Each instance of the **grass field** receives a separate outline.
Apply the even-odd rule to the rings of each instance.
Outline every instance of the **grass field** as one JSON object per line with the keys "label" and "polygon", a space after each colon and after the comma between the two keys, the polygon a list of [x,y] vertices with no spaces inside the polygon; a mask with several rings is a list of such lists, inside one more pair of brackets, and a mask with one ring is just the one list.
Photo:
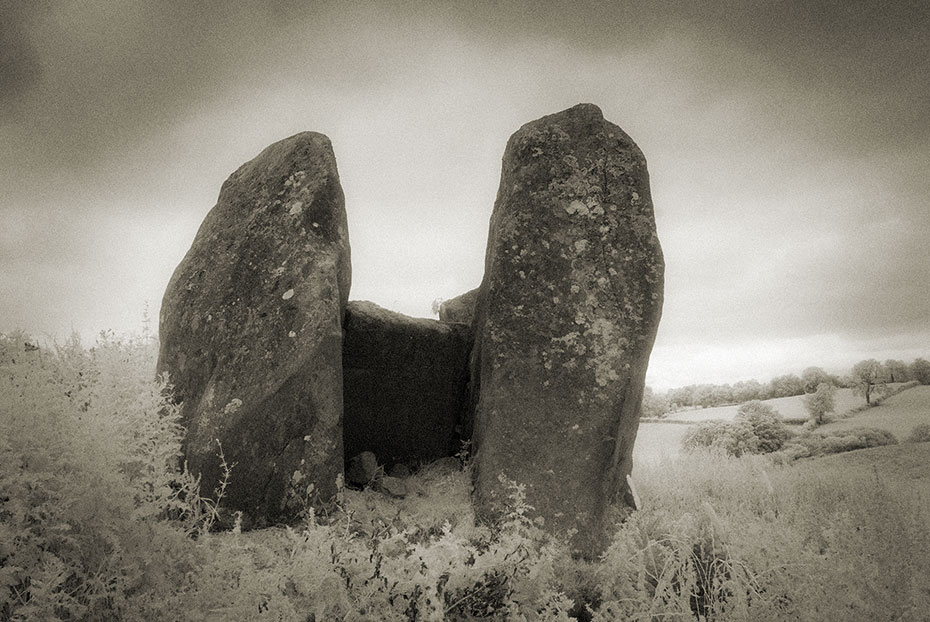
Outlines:
{"label": "grass field", "polygon": [[915,425],[930,423],[930,386],[917,386],[890,397],[883,401],[880,406],[857,412],[846,418],[841,418],[817,428],[825,432],[844,430],[859,426],[867,426],[881,428],[889,431],[897,437],[899,441],[905,440]]}

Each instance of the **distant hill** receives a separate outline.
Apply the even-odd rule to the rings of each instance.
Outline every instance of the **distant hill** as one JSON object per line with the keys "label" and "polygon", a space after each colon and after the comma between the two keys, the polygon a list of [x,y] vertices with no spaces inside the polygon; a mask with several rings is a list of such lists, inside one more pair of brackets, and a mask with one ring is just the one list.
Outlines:
{"label": "distant hill", "polygon": [[[739,405],[716,407],[681,411],[668,415],[668,420],[694,422],[713,420],[732,420],[736,415]],[[772,406],[786,419],[806,419],[809,415],[803,403],[804,395],[794,396],[764,400],[764,403]],[[834,417],[843,415],[864,405],[864,397],[856,395],[853,389],[837,389],[835,398],[836,408]],[[901,382],[888,385],[893,388],[901,386]]]}
{"label": "distant hill", "polygon": [[[901,441],[905,440],[913,427],[919,423],[930,423],[930,386],[920,385],[889,397],[879,406],[854,412],[864,406],[864,399],[849,389],[838,389],[836,395],[836,412],[828,416],[838,421],[821,426],[817,429],[826,432],[864,426],[881,428],[889,431]],[[733,420],[738,410],[738,405],[676,412],[666,420],[644,420],[640,426],[634,450],[634,469],[658,463],[677,456],[681,448],[681,440],[693,424],[711,420]],[[771,405],[786,419],[806,419],[808,415],[803,403],[804,395],[767,400],[763,403]],[[901,383],[890,386],[894,388],[901,387]]]}

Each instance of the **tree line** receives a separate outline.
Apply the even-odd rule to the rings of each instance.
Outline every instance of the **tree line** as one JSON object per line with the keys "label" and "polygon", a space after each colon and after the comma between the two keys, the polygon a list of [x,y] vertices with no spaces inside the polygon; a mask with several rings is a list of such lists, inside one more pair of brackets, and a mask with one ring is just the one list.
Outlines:
{"label": "tree line", "polygon": [[646,417],[661,417],[671,412],[690,409],[740,404],[755,400],[764,400],[815,393],[819,385],[825,384],[841,388],[857,388],[863,393],[867,404],[871,404],[872,393],[875,389],[889,383],[917,381],[922,384],[930,384],[930,361],[919,358],[909,364],[899,360],[890,359],[883,362],[871,359],[858,362],[847,375],[833,375],[818,367],[808,367],[799,374],[787,374],[775,377],[764,383],[754,379],[728,384],[694,384],[672,389],[665,392],[656,392],[647,386],[644,393],[642,415]]}

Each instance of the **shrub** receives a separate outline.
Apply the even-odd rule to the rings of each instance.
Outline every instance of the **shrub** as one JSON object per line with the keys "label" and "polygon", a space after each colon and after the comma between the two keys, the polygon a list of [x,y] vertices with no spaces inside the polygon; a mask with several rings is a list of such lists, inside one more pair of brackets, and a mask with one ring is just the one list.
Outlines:
{"label": "shrub", "polygon": [[914,443],[930,442],[930,423],[924,423],[916,425],[912,428],[910,433],[907,438],[907,442]]}
{"label": "shrub", "polygon": [[775,409],[759,401],[751,401],[741,405],[733,422],[714,421],[701,423],[691,429],[683,438],[682,445],[687,452],[702,449],[719,450],[730,456],[738,457],[745,454],[770,453],[779,450],[790,436],[790,432]]}
{"label": "shrub", "polygon": [[745,422],[750,426],[754,435],[758,438],[758,453],[768,453],[776,451],[781,448],[790,436],[790,432],[775,408],[759,401],[750,401],[740,406],[735,419],[736,423]]}
{"label": "shrub", "polygon": [[186,536],[195,524],[177,522],[172,516],[194,517],[200,512],[189,503],[198,496],[191,477],[177,468],[181,434],[177,409],[164,399],[165,381],[153,382],[151,350],[144,344],[119,342],[104,337],[96,348],[86,352],[75,337],[53,350],[23,348],[22,334],[0,336],[0,534],[0,619],[96,620],[180,617],[191,584],[186,581],[198,564],[198,552]]}
{"label": "shrub", "polygon": [[816,456],[847,452],[853,450],[897,444],[897,439],[892,433],[883,429],[867,427],[858,427],[849,429],[807,434],[795,438],[796,442],[807,448],[810,456]]}
{"label": "shrub", "polygon": [[693,451],[701,449],[717,450],[729,455],[738,457],[744,454],[759,453],[759,439],[748,422],[733,422],[707,421],[692,427],[685,435],[682,441],[682,447],[687,451]]}

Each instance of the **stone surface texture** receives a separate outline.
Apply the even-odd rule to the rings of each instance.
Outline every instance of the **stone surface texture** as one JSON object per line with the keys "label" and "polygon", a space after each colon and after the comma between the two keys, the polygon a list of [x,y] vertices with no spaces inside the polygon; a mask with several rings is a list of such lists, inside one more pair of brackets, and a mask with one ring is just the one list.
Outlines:
{"label": "stone surface texture", "polygon": [[603,551],[612,522],[633,504],[626,477],[630,471],[647,365],[662,311],[664,263],[656,231],[645,159],[638,147],[619,127],[605,120],[596,105],[583,104],[526,124],[509,139],[503,159],[501,183],[491,219],[484,278],[479,290],[473,327],[472,396],[476,458],[475,488],[478,513],[492,515],[500,511],[509,491],[498,476],[526,485],[527,501],[551,532],[572,533],[572,548],[587,558]]}
{"label": "stone surface texture", "polygon": [[232,470],[224,505],[244,512],[245,524],[257,527],[288,519],[300,510],[310,488],[312,496],[327,498],[336,493],[336,481],[343,471],[342,430],[342,371],[341,324],[351,280],[350,256],[344,200],[330,140],[322,134],[304,132],[273,144],[236,171],[223,185],[217,203],[205,218],[189,251],[175,271],[164,296],[160,319],[159,372],[169,372],[187,431],[183,449],[191,471],[202,474],[202,491],[207,497],[222,477],[217,439]]}
{"label": "stone surface texture", "polygon": [[454,454],[459,448],[457,428],[467,405],[467,380],[470,345],[467,325],[445,323],[430,319],[414,318],[384,309],[371,302],[351,300],[346,308],[343,353],[344,383],[344,439],[346,456],[365,451],[374,451],[380,463],[390,466],[398,463],[415,464]]}
{"label": "stone surface texture", "polygon": [[439,312],[439,317],[440,321],[452,323],[460,323],[471,324],[474,316],[474,308],[477,300],[479,289],[476,288],[451,299],[443,301],[440,305]]}

